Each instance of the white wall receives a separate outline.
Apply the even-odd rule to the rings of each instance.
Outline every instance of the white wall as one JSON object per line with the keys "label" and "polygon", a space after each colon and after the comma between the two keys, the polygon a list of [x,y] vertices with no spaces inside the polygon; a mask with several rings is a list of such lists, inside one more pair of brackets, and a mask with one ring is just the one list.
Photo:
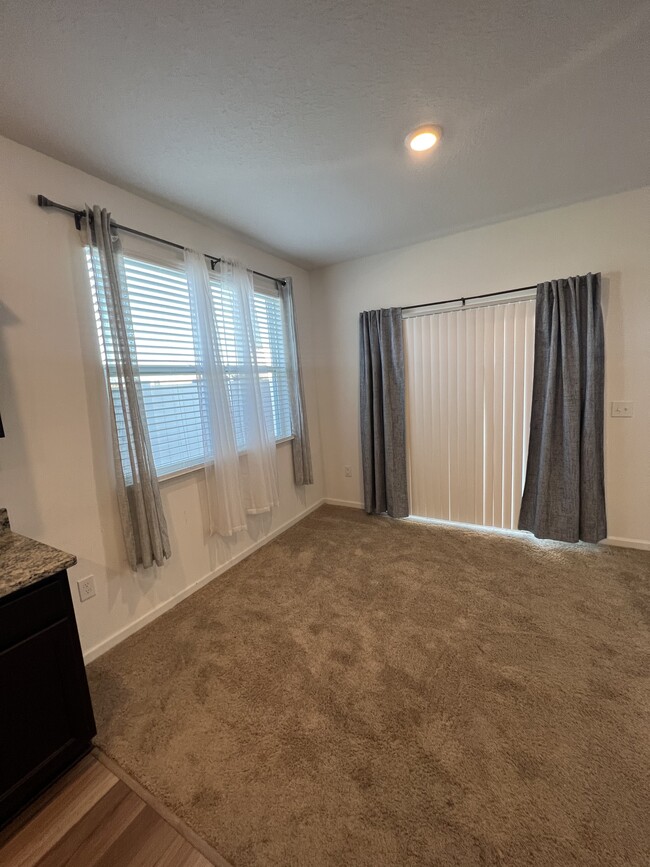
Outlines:
{"label": "white wall", "polygon": [[[405,305],[520,287],[559,277],[601,271],[603,275],[603,300],[606,336],[606,491],[610,539],[650,543],[650,187],[474,230],[382,254],[335,265],[312,274],[318,342],[319,400],[327,498],[353,503],[362,501],[358,415],[358,313],[363,310]],[[614,400],[635,401],[633,419],[614,419],[609,416],[609,403]],[[352,478],[344,477],[344,465],[352,466]]]}
{"label": "white wall", "polygon": [[[1,190],[0,199],[0,408],[7,439],[0,439],[0,504],[8,508],[13,529],[78,555],[79,563],[70,573],[82,644],[88,659],[147,620],[209,576],[320,501],[323,487],[311,328],[311,297],[308,273],[249,245],[229,232],[187,218],[0,137]],[[249,534],[240,534],[234,543],[207,535],[205,524],[205,492],[201,473],[187,474],[160,484],[170,530],[173,556],[163,567],[131,574],[126,564],[112,482],[103,385],[89,290],[78,232],[69,216],[37,208],[34,197],[38,192],[72,207],[94,202],[108,208],[120,222],[204,251],[241,259],[247,266],[274,275],[293,276],[300,346],[305,370],[306,399],[314,457],[315,485],[299,490],[293,484],[290,443],[278,446],[281,505],[272,515],[250,521]],[[80,605],[76,579],[93,573],[98,595]]]}
{"label": "white wall", "polygon": [[[606,420],[607,493],[610,537],[648,542],[650,533],[650,187],[484,228],[324,269],[310,274],[250,245],[227,230],[188,218],[0,137],[0,408],[7,436],[0,443],[0,505],[8,506],[13,529],[77,554],[80,563],[70,571],[82,644],[89,659],[139,626],[318,503],[322,497],[358,504],[361,500],[358,417],[358,311],[421,302],[521,286],[554,277],[599,270],[603,272],[607,355],[606,400],[634,400],[635,418]],[[261,518],[234,542],[208,537],[205,525],[205,492],[200,472],[161,483],[174,554],[164,567],[133,575],[126,566],[112,483],[102,377],[80,238],[70,217],[37,209],[33,196],[38,193],[75,206],[96,202],[108,207],[119,221],[199,249],[238,258],[259,271],[293,277],[317,484],[302,490],[293,486],[290,444],[278,446],[281,504],[271,519]],[[94,573],[98,596],[82,604],[77,600],[76,579]],[[352,479],[344,478],[344,465],[352,466]],[[323,460],[319,432],[319,414],[323,443]]]}

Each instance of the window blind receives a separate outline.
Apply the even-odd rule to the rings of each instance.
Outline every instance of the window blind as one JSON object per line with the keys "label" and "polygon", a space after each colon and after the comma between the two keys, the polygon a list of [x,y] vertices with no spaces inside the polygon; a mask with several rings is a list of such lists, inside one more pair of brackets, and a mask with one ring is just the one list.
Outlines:
{"label": "window blind", "polygon": [[[281,301],[273,282],[255,277],[255,299],[253,323],[255,337],[256,357],[267,426],[277,440],[291,436],[291,417],[282,320]],[[246,389],[244,356],[247,344],[242,333],[243,322],[236,308],[236,301],[232,289],[215,277],[211,281],[222,360],[225,366],[229,395],[237,442],[242,446],[244,442],[245,402]]]}
{"label": "window blind", "polygon": [[[125,255],[124,264],[135,346],[142,386],[142,393],[156,470],[161,476],[204,464],[209,455],[205,454],[201,422],[202,396],[194,338],[189,290],[183,266],[165,265]],[[260,286],[256,285],[254,320],[255,341],[267,424],[276,440],[291,436],[291,418],[280,299],[273,283],[259,278]],[[237,444],[242,450],[244,442],[244,385],[241,365],[245,346],[232,292],[224,289],[215,278],[212,283],[216,318],[227,376]],[[107,315],[102,287],[92,286],[103,362],[108,367],[115,402],[120,400],[116,379],[110,375],[115,360],[111,348],[102,343],[101,317]],[[125,466],[129,466],[125,431],[119,431]],[[90,278],[92,283],[91,252],[87,251]]]}
{"label": "window blind", "polygon": [[517,528],[527,453],[532,387],[535,310],[534,299],[418,316],[404,320],[408,454],[411,513],[418,516],[511,529]]}

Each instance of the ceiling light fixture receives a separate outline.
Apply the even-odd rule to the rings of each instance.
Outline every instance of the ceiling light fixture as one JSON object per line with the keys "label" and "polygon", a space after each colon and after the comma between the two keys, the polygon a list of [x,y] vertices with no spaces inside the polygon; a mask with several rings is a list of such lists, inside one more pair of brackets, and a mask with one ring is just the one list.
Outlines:
{"label": "ceiling light fixture", "polygon": [[425,125],[414,130],[406,137],[405,141],[406,147],[415,152],[424,152],[433,148],[439,141],[443,132],[440,127],[431,125]]}

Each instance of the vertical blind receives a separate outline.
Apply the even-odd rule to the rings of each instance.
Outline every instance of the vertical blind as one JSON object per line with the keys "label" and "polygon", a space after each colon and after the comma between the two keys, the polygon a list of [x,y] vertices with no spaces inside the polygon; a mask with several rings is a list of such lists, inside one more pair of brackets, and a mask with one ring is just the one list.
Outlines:
{"label": "vertical blind", "polygon": [[404,319],[408,456],[411,513],[418,516],[511,529],[517,528],[526,462],[532,391],[535,303],[534,299],[417,316]]}
{"label": "vertical blind", "polygon": [[[160,476],[204,464],[206,460],[201,422],[202,395],[187,279],[182,265],[171,265],[125,256],[124,263],[135,345],[141,380],[143,398],[156,469]],[[276,440],[291,436],[291,415],[285,356],[281,301],[273,281],[255,277],[255,340],[267,424]],[[243,349],[240,320],[235,311],[233,294],[214,277],[212,281],[213,299],[226,368],[237,443],[241,449],[244,442],[242,397],[244,392],[241,365]],[[92,285],[100,338],[99,317],[105,314],[102,287]],[[102,345],[102,360],[111,372],[111,347]],[[126,438],[123,429],[120,433],[120,442],[126,450]],[[93,278],[88,249],[87,253],[91,283]],[[119,391],[114,389],[115,400],[119,400]]]}

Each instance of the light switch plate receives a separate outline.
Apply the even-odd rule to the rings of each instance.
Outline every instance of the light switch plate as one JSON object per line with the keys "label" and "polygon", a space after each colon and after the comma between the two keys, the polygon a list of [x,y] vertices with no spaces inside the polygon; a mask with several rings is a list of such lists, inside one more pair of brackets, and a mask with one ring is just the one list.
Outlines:
{"label": "light switch plate", "polygon": [[633,417],[633,410],[634,406],[632,402],[626,401],[611,402],[611,416],[621,418],[629,418]]}

